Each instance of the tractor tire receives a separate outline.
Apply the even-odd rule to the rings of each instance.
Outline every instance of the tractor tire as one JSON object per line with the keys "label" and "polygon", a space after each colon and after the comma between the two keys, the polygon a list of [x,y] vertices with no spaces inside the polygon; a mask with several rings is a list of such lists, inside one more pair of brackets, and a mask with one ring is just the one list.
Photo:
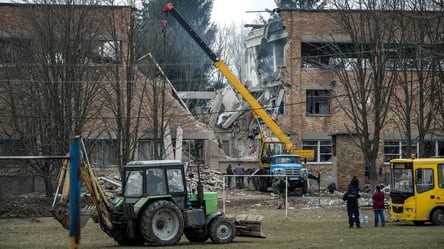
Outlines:
{"label": "tractor tire", "polygon": [[140,226],[142,236],[150,245],[161,246],[171,246],[176,244],[182,237],[184,229],[184,221],[180,209],[172,202],[164,200],[160,200],[152,203],[143,211]]}
{"label": "tractor tire", "polygon": [[191,242],[200,242],[200,243],[204,242],[208,240],[209,236],[208,232],[204,229],[185,229],[184,233],[186,238]]}
{"label": "tractor tire", "polygon": [[431,219],[432,224],[437,225],[444,225],[444,210],[442,209],[437,209],[433,211]]}
{"label": "tractor tire", "polygon": [[216,244],[222,244],[231,243],[235,237],[236,231],[236,230],[234,222],[224,217],[221,216],[214,218],[214,220],[210,223],[209,228],[209,235],[212,242]]}

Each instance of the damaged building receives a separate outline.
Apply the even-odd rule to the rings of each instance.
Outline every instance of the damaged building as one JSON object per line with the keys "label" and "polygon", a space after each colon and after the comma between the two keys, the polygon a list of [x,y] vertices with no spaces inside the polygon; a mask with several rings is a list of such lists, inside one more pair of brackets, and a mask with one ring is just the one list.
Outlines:
{"label": "damaged building", "polygon": [[[293,142],[294,148],[300,150],[313,150],[315,154],[314,159],[306,161],[306,166],[312,174],[321,176],[321,187],[326,188],[329,183],[336,183],[340,190],[344,190],[352,175],[357,175],[362,182],[366,181],[365,161],[362,154],[347,127],[351,122],[340,106],[345,105],[333,97],[346,94],[342,83],[336,73],[334,51],[325,48],[334,45],[346,52],[352,48],[350,39],[334,20],[340,13],[333,11],[315,10],[276,9],[266,24],[247,24],[245,28],[250,30],[245,42],[241,80],[251,93]],[[246,168],[254,168],[258,166],[257,154],[260,141],[258,135],[258,125],[252,114],[250,107],[232,87],[226,87],[215,92],[197,93],[177,92],[154,59],[148,54],[137,61],[137,80],[138,86],[149,80],[164,87],[165,97],[170,107],[170,119],[163,143],[166,147],[166,158],[174,158],[213,170],[223,172],[227,164],[241,162]],[[105,123],[94,122],[86,125],[82,136],[88,139],[91,162],[103,171],[114,170],[118,160],[113,155],[116,132],[102,132],[91,128],[106,127]],[[0,4],[0,43],[6,48],[1,51],[2,74],[6,75],[19,57],[11,61],[8,56],[15,55],[11,41],[15,41],[12,22],[7,17],[14,13],[21,13],[31,5],[23,4]],[[398,129],[395,116],[390,113],[391,121],[384,128],[378,156],[378,167],[387,167],[389,159],[405,157],[405,139]],[[128,43],[126,29],[120,29],[117,41],[120,45],[119,54],[105,56],[107,45],[115,41],[106,36],[101,36],[97,46],[97,52],[90,63],[95,69],[103,68],[110,63],[119,63],[120,71],[124,66]],[[149,122],[146,118],[141,123],[140,133],[136,145],[135,160],[151,160],[159,142],[149,127]],[[206,120],[196,120],[182,100],[187,99],[214,99],[214,104],[209,111]],[[427,156],[438,156],[444,154],[443,132],[441,127],[434,132],[428,131],[426,138]],[[132,10],[129,6],[119,6],[112,9],[126,13],[118,25],[129,23],[129,16]],[[0,152],[5,155],[11,143],[10,138],[0,141]],[[155,102],[152,98],[142,109],[150,113],[150,103]],[[29,186],[35,186],[38,176],[27,174],[33,180]],[[418,141],[413,141],[414,150],[419,151]],[[10,176],[10,171],[2,173],[5,178]],[[7,116],[7,112],[2,108],[2,115]],[[147,96],[138,96],[140,101]],[[442,123],[440,119],[435,123]]]}
{"label": "damaged building", "polygon": [[[118,159],[116,153],[118,132],[112,115],[118,107],[106,104],[106,98],[118,95],[110,91],[112,80],[126,82],[124,71],[128,62],[128,25],[133,9],[129,6],[78,6],[22,4],[0,3],[0,44],[3,48],[0,52],[0,75],[2,79],[1,92],[6,93],[13,92],[10,86],[41,85],[43,90],[48,86],[68,86],[74,82],[68,79],[68,73],[77,73],[73,87],[104,86],[96,88],[90,98],[95,100],[88,111],[89,120],[83,126],[81,133],[88,158],[100,175],[118,175]],[[134,160],[152,160],[160,149],[164,152],[163,159],[175,159],[189,163],[189,169],[200,167],[206,170],[219,167],[219,160],[226,158],[212,130],[205,124],[194,118],[160,67],[152,56],[148,54],[137,60],[135,65],[133,101],[140,104],[129,110],[139,121],[131,125],[131,132],[137,136],[136,141],[129,145],[134,146]],[[39,39],[50,40],[49,35],[55,35],[54,42],[62,37],[49,32],[46,36],[36,33],[38,29],[29,27],[29,18],[34,18],[35,24],[46,18],[48,22],[55,22],[66,11],[74,18],[77,14],[82,15],[84,20],[88,20],[86,27],[77,22],[72,25],[79,25],[78,30],[86,30],[78,33],[79,39],[53,46],[58,46],[84,40],[85,44],[58,48],[66,54],[58,53],[54,60],[62,65],[58,68],[66,70],[64,75],[50,64],[52,57],[48,57],[48,67],[34,67],[40,69],[55,69],[46,75],[37,70],[28,70],[37,65],[35,53],[41,52],[36,45],[42,45]],[[55,180],[60,161],[40,164],[29,160],[9,160],[0,160],[0,193],[18,193],[38,191],[44,192],[45,187],[43,176]],[[14,116],[10,109],[13,105],[6,97],[0,101],[0,111],[2,115],[0,142],[0,156],[36,156],[35,152],[24,148],[27,143],[27,135],[20,135],[18,129],[14,130]],[[65,55],[70,53],[61,49],[71,49],[76,46],[85,49],[80,56],[85,60],[65,64]],[[156,134],[153,120],[161,116],[165,117],[161,126],[165,129]],[[39,155],[55,156],[53,151],[41,151]],[[54,24],[54,30],[60,28],[59,32],[73,32]],[[54,97],[54,105],[59,105],[59,96]],[[33,117],[29,115],[30,119],[18,124],[24,126]],[[155,108],[154,103],[163,103],[162,107]],[[48,26],[40,26],[41,30],[47,30]],[[49,78],[40,79],[36,76],[45,76]],[[162,90],[156,94],[154,90],[158,88]],[[110,27],[114,28],[114,33],[109,32]],[[51,10],[60,15],[51,15]],[[29,72],[36,75],[34,80]],[[76,63],[84,63],[79,68]],[[65,144],[69,141],[56,141]],[[122,76],[119,80],[115,75]],[[55,76],[54,72],[62,74]],[[19,110],[26,112],[25,108]],[[54,127],[48,125],[47,129]]]}
{"label": "damaged building", "polygon": [[[338,64],[340,55],[345,55],[345,60],[353,61],[354,48],[350,36],[335,20],[340,18],[341,12],[332,10],[276,9],[267,24],[248,24],[244,26],[251,30],[245,42],[245,52],[241,80],[293,142],[296,150],[315,150],[315,158],[305,163],[311,173],[321,175],[321,186],[325,187],[331,183],[337,184],[339,189],[345,190],[352,176],[356,174],[362,183],[368,182],[369,172],[362,152],[358,147],[351,119],[347,116],[342,108],[349,105],[344,98],[336,97],[347,95],[344,84],[337,72],[340,67],[350,74],[352,70],[349,64]],[[256,158],[257,148],[257,125],[250,111],[246,111],[249,107],[231,87],[220,90],[216,98],[216,103],[212,110],[213,115],[221,110],[225,111],[217,117],[213,117],[210,123],[215,129],[215,134],[224,146],[224,151],[229,155],[233,154],[233,148],[237,149],[238,156]],[[400,132],[396,110],[389,110],[387,116],[389,120],[382,130],[376,165],[381,183],[388,184],[387,169],[390,159],[411,157],[405,153],[406,141],[405,134]],[[424,157],[444,155],[443,131],[439,123],[442,117],[437,113],[430,127],[440,127],[427,130],[422,149],[418,140],[411,141],[413,153],[419,154],[420,148]],[[413,58],[418,51],[411,47],[408,51],[404,49],[392,49],[385,51],[388,58],[386,68],[387,72],[393,71],[393,57],[407,51]],[[438,55],[442,49],[442,40],[438,40],[436,44],[428,44],[423,47],[428,53]],[[418,117],[413,117],[416,121],[412,123],[413,139],[418,137]],[[409,68],[408,73],[414,80],[416,76],[414,68]],[[367,52],[363,61],[369,61],[373,56]],[[395,43],[384,45],[388,47],[403,47]],[[388,18],[391,13],[381,13],[381,18]],[[372,100],[368,98],[367,103],[371,109]],[[350,11],[350,15],[358,15],[359,12]],[[439,16],[431,14],[438,21]]]}

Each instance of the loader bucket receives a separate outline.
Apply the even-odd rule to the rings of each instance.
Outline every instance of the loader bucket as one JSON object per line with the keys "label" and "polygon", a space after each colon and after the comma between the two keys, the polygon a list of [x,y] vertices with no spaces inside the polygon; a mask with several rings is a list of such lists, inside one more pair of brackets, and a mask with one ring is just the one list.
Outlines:
{"label": "loader bucket", "polygon": [[228,219],[229,218],[233,219],[235,224],[236,230],[236,236],[247,237],[257,237],[264,238],[266,237],[262,230],[262,221],[264,217],[261,215],[250,215],[240,214],[238,215],[226,215]]}
{"label": "loader bucket", "polygon": [[[68,204],[62,203],[57,203],[53,209],[51,209],[51,213],[52,213],[54,218],[66,229],[70,229],[70,221],[69,208]],[[95,210],[95,206],[87,206],[81,210],[80,217],[80,229],[84,228],[88,221],[90,217],[94,214]]]}

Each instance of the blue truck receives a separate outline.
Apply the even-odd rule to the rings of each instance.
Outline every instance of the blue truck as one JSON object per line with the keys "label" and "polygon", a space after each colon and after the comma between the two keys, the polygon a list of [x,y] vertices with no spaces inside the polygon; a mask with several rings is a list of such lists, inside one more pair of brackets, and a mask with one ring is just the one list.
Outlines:
{"label": "blue truck", "polygon": [[308,191],[308,182],[309,174],[307,169],[302,165],[300,156],[293,154],[279,154],[271,157],[270,167],[269,174],[270,172],[269,186],[280,176],[287,176],[287,188],[288,192],[296,192],[299,188],[302,192],[302,194],[306,194]]}

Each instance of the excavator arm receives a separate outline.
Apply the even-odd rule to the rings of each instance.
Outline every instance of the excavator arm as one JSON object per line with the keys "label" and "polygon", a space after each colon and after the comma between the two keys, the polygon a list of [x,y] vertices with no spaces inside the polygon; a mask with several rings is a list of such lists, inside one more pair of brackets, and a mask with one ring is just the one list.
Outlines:
{"label": "excavator arm", "polygon": [[[99,184],[95,173],[91,165],[81,161],[80,170],[80,175],[81,179],[89,193],[89,197],[94,206],[85,206],[81,211],[81,226],[85,225],[90,217],[96,214],[97,220],[105,231],[111,231],[113,227],[110,217],[111,204],[102,188]],[[70,187],[69,178],[69,160],[63,160],[57,181],[57,187],[52,206],[51,211],[55,219],[61,223],[64,228],[69,229],[69,185]],[[60,196],[59,194],[60,188],[61,190]]]}
{"label": "excavator arm", "polygon": [[223,60],[220,60],[217,56],[184,19],[178,11],[174,8],[174,4],[170,2],[162,7],[162,12],[171,14],[191,37],[202,49],[206,53],[213,63],[214,66],[223,74],[234,89],[236,89],[243,98],[249,105],[255,118],[259,117],[273,134],[277,138],[285,145],[285,148],[288,153],[297,154],[303,158],[307,158],[309,159],[314,158],[314,150],[301,150],[293,151],[293,143],[283,131],[270,116],[261,105],[226,65]]}

